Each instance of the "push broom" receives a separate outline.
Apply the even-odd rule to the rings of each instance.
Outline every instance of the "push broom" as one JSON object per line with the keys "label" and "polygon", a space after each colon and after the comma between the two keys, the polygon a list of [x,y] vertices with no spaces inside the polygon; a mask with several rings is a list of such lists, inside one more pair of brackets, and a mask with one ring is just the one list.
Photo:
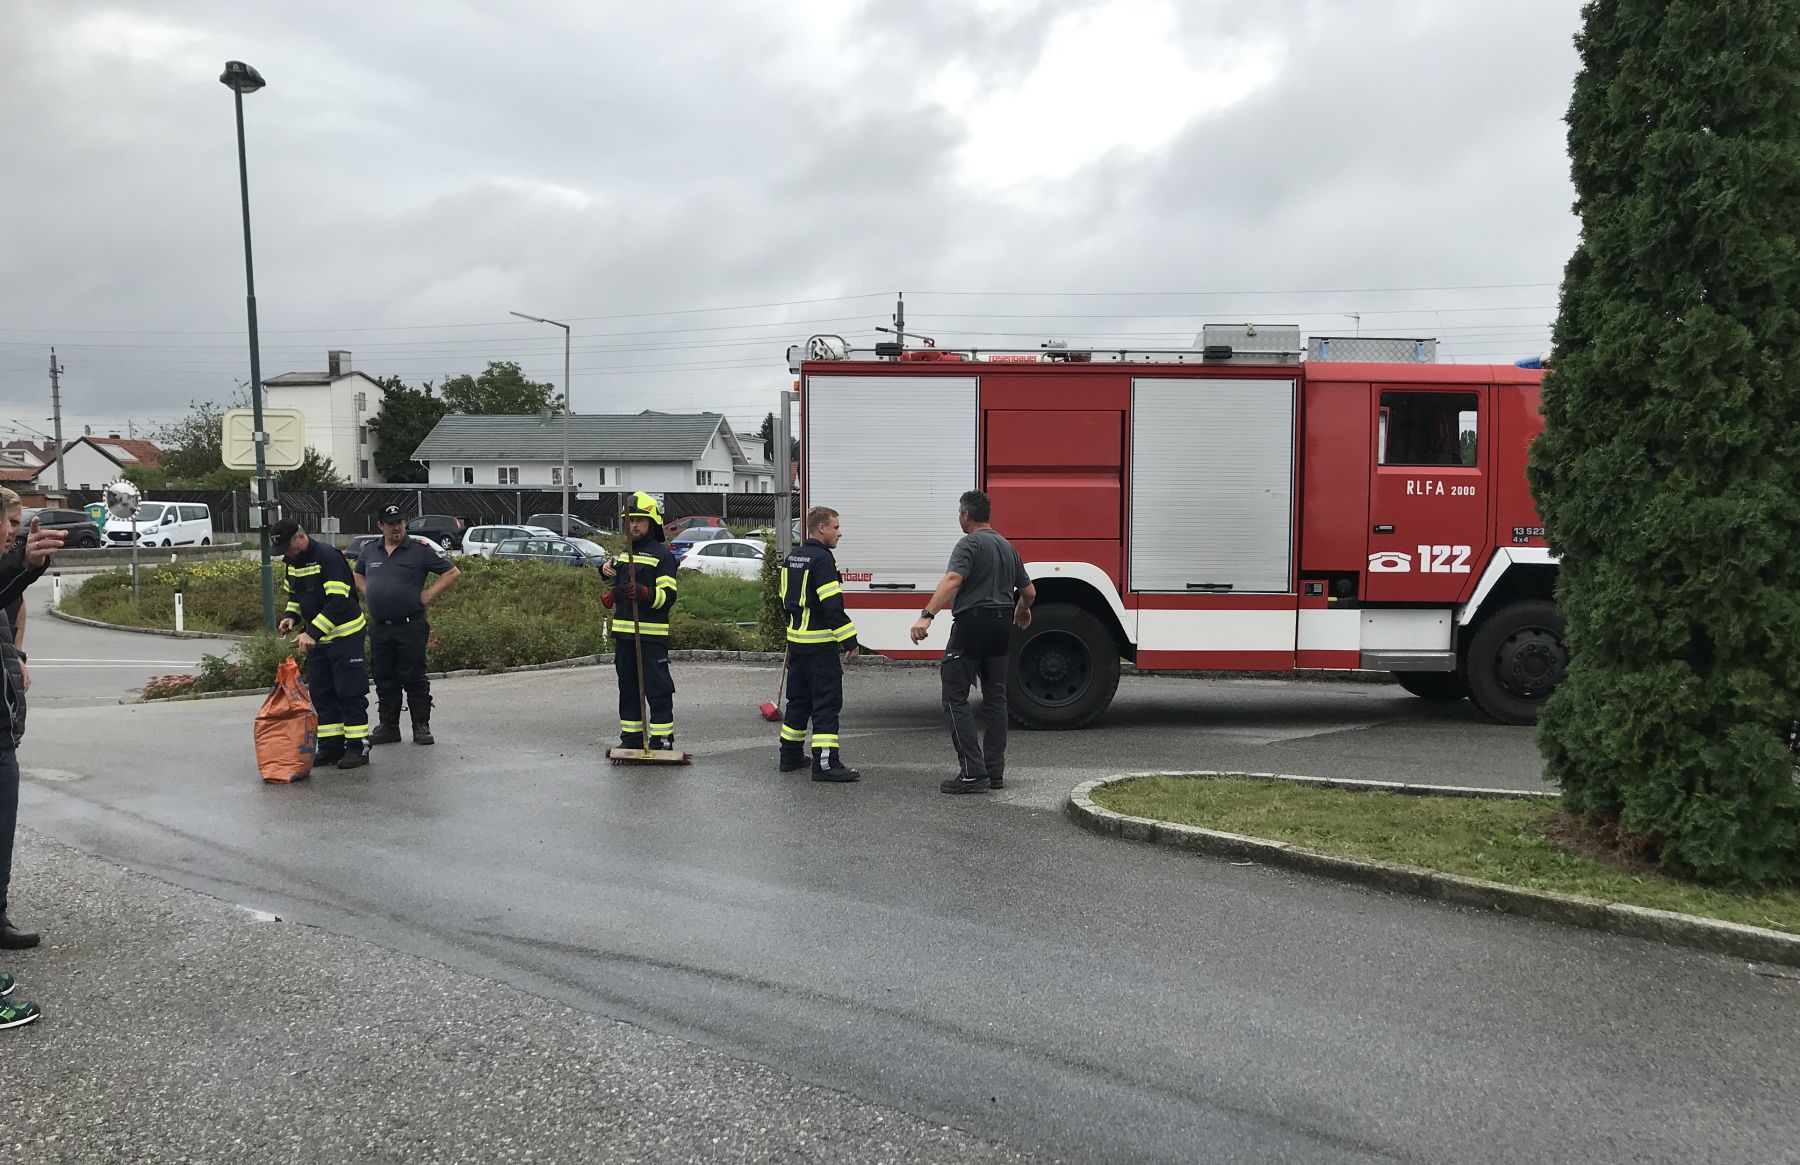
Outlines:
{"label": "push broom", "polygon": [[778,723],[782,721],[781,703],[784,698],[785,688],[785,679],[787,674],[789,659],[789,654],[784,652],[778,679],[776,698],[774,702],[764,702],[760,707],[761,716],[766,721],[772,723]]}

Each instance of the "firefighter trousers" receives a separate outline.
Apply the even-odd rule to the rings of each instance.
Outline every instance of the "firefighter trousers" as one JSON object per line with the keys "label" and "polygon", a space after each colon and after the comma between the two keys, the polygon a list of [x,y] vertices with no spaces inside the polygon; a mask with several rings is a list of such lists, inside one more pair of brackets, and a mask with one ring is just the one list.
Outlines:
{"label": "firefighter trousers", "polygon": [[342,754],[346,745],[357,746],[369,736],[368,695],[369,683],[365,664],[364,637],[359,632],[340,639],[318,642],[307,652],[305,673],[308,687],[318,719],[319,760]]}
{"label": "firefighter trousers", "polygon": [[[975,611],[956,618],[941,666],[942,696],[962,779],[1002,777],[1004,771],[1008,726],[1008,657],[1011,633],[1011,610]],[[981,726],[979,732],[968,696],[978,678],[982,695]]]}
{"label": "firefighter trousers", "polygon": [[830,650],[789,651],[785,708],[780,735],[782,750],[797,752],[805,741],[809,720],[812,728],[812,745],[816,749],[841,747],[839,741],[840,717],[843,701],[843,665],[841,656],[834,646]]}
{"label": "firefighter trousers", "polygon": [[[673,699],[675,690],[670,667],[668,641],[665,636],[620,634],[615,637],[615,668],[618,679],[621,736],[628,746],[640,743],[646,727],[651,737],[672,737],[674,733]],[[642,644],[643,702],[639,699],[637,650]],[[648,724],[641,718],[647,703]]]}

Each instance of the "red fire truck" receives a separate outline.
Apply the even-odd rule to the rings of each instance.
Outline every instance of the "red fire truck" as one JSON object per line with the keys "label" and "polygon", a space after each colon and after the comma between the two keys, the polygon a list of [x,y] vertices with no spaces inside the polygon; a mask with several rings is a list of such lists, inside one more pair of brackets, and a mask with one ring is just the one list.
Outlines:
{"label": "red fire truck", "polygon": [[1297,326],[1208,326],[1193,349],[988,351],[909,347],[898,341],[855,352],[837,337],[817,336],[789,353],[801,397],[801,499],[841,511],[844,596],[865,647],[895,658],[937,658],[951,621],[938,619],[924,644],[913,646],[908,629],[946,567],[961,492],[980,487],[992,497],[994,523],[1020,550],[1038,591],[1033,627],[1015,634],[1009,700],[1019,722],[1041,728],[1081,728],[1100,716],[1114,697],[1124,659],[1142,670],[1388,670],[1408,692],[1430,699],[1467,698],[1497,722],[1530,723],[1566,668],[1567,655],[1553,593],[1556,567],[1524,475],[1528,444],[1541,429],[1538,369],[1430,363],[1431,341],[1314,338],[1304,361]]}

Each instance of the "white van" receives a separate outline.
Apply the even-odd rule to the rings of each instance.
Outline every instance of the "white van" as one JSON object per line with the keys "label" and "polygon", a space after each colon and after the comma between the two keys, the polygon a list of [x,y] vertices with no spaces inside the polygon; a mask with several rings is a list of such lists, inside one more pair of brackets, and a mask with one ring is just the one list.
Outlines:
{"label": "white van", "polygon": [[204,504],[151,501],[142,501],[135,522],[108,516],[105,531],[106,545],[129,548],[136,539],[145,547],[163,547],[179,545],[210,545],[213,540],[213,525],[210,507]]}

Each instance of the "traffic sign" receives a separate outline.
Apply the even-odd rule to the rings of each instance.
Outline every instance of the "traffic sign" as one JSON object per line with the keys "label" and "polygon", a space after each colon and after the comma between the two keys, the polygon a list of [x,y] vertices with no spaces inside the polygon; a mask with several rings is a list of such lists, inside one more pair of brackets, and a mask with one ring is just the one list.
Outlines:
{"label": "traffic sign", "polygon": [[[263,408],[265,463],[268,470],[289,470],[298,468],[303,463],[305,448],[305,421],[303,413],[298,409]],[[222,462],[228,469],[254,470],[256,466],[254,411],[248,407],[225,411],[222,423]]]}

